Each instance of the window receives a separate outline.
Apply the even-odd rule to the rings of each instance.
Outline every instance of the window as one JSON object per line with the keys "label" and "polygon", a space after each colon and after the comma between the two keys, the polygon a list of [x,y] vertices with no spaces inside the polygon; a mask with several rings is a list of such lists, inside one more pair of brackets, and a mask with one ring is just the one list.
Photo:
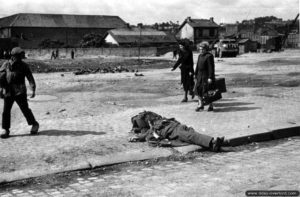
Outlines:
{"label": "window", "polygon": [[208,37],[210,33],[209,29],[203,29],[203,37]]}
{"label": "window", "polygon": [[210,29],[209,31],[209,35],[210,37],[214,37],[215,35],[215,29]]}
{"label": "window", "polygon": [[196,37],[202,37],[202,29],[196,29],[195,33]]}

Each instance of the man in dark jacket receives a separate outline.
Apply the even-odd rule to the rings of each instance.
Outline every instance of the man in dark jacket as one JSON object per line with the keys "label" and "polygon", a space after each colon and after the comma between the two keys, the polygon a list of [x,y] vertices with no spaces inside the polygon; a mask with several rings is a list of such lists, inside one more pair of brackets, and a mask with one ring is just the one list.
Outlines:
{"label": "man in dark jacket", "polygon": [[11,111],[12,106],[15,101],[19,106],[26,119],[28,124],[32,126],[31,130],[31,134],[37,134],[39,127],[39,125],[34,116],[32,112],[28,106],[27,95],[27,91],[25,83],[25,77],[28,79],[32,92],[31,98],[35,97],[36,84],[31,71],[29,67],[26,63],[21,60],[24,58],[24,51],[19,47],[14,47],[11,52],[11,59],[5,62],[0,69],[1,76],[5,76],[3,81],[1,78],[1,84],[2,94],[4,98],[4,105],[2,117],[2,124],[3,132],[0,137],[3,138],[8,138],[10,133]]}
{"label": "man in dark jacket", "polygon": [[186,125],[182,124],[173,118],[169,119],[162,117],[158,117],[151,122],[149,120],[147,124],[144,119],[139,119],[136,125],[133,129],[135,136],[129,139],[130,142],[142,142],[146,141],[150,142],[153,141],[161,142],[165,145],[167,141],[170,146],[176,146],[179,144],[193,144],[201,146],[215,152],[219,151],[221,146],[225,145],[224,137],[218,138],[220,137],[214,138],[210,136],[196,132],[192,127],[187,127]]}
{"label": "man in dark jacket", "polygon": [[189,46],[189,44],[188,42],[184,42],[179,44],[180,51],[179,53],[179,57],[177,61],[173,67],[171,71],[174,71],[180,64],[181,74],[181,82],[183,86],[185,93],[182,102],[187,102],[188,100],[188,96],[187,98],[188,92],[189,90],[190,92],[190,96],[191,94],[193,99],[194,95],[193,90],[194,84],[193,77],[194,73],[193,64],[193,54]]}
{"label": "man in dark jacket", "polygon": [[[196,84],[194,90],[195,93],[198,97],[198,106],[195,111],[200,111],[204,109],[203,96],[207,93],[209,89],[213,84],[215,80],[215,71],[214,56],[210,53],[208,52],[209,48],[209,46],[207,42],[201,42],[197,47],[200,53],[198,57],[197,65],[196,67],[195,74]],[[213,107],[212,103],[210,103],[208,109],[208,111],[213,111]]]}

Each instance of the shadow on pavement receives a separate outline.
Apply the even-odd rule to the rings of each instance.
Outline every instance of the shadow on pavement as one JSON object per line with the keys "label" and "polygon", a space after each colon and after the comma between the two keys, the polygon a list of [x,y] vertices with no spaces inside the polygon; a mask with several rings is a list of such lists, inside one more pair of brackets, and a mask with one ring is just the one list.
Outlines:
{"label": "shadow on pavement", "polygon": [[231,98],[223,98],[219,101],[235,101],[237,99]]}
{"label": "shadow on pavement", "polygon": [[227,103],[215,103],[214,105],[217,107],[232,107],[236,106],[251,105],[256,103],[242,102],[229,102]]}
{"label": "shadow on pavement", "polygon": [[225,108],[214,108],[214,112],[231,112],[242,111],[246,111],[260,109],[262,108],[258,107],[227,107]]}
{"label": "shadow on pavement", "polygon": [[[55,136],[75,136],[92,135],[103,135],[107,133],[103,132],[87,131],[80,131],[62,130],[44,130],[39,132],[38,135]],[[19,135],[12,135],[9,137],[21,137],[30,136],[30,134],[23,134]]]}

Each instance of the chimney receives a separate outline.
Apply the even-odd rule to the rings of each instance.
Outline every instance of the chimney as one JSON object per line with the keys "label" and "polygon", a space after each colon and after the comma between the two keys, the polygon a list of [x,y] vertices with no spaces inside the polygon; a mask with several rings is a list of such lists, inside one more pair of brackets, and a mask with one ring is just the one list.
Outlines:
{"label": "chimney", "polygon": [[210,21],[213,22],[214,22],[214,18],[212,17],[210,17]]}
{"label": "chimney", "polygon": [[129,30],[131,28],[130,23],[126,23],[126,26]]}
{"label": "chimney", "polygon": [[189,22],[191,22],[191,17],[189,17],[191,16],[187,17],[186,21]]}

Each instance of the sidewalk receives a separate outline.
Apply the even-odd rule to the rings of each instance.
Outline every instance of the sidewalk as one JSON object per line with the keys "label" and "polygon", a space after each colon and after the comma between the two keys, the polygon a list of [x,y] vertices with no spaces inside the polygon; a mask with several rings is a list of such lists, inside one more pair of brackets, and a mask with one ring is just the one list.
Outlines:
{"label": "sidewalk", "polygon": [[[6,168],[1,168],[0,182],[6,182],[58,172],[81,169],[87,169],[93,167],[135,160],[140,160],[153,158],[171,156],[172,150],[165,148],[154,148],[148,147],[146,143],[128,143],[127,140],[131,125],[129,117],[134,115],[143,110],[150,110],[168,117],[174,117],[181,122],[193,127],[198,131],[213,136],[224,136],[228,139],[251,135],[271,131],[275,129],[294,127],[299,127],[300,113],[299,107],[300,103],[293,101],[286,102],[284,99],[270,98],[255,96],[248,97],[226,98],[215,104],[216,108],[214,113],[205,112],[197,113],[193,111],[196,105],[195,101],[184,104],[166,104],[155,107],[149,107],[129,109],[119,113],[115,113],[108,116],[90,116],[68,119],[64,119],[44,120],[41,124],[41,130],[40,135],[34,136],[22,135],[5,140],[1,140],[0,148],[1,156],[1,163],[6,162]],[[176,96],[169,98],[163,98],[176,102],[181,98]],[[19,124],[17,130],[23,133],[21,128],[25,128],[25,124]]]}
{"label": "sidewalk", "polygon": [[[294,87],[229,87],[228,92],[223,95],[223,99],[215,104],[215,112],[195,112],[196,100],[185,103],[180,103],[182,90],[178,89],[179,75],[178,71],[170,73],[169,69],[144,72],[145,76],[141,78],[133,78],[127,73],[116,74],[81,76],[76,77],[66,74],[62,78],[59,73],[37,75],[37,84],[50,91],[41,93],[56,93],[57,100],[42,102],[30,102],[30,106],[38,117],[41,125],[39,136],[28,136],[30,127],[27,126],[18,108],[14,106],[13,110],[12,137],[5,140],[0,139],[0,183],[7,182],[59,172],[82,169],[87,169],[98,166],[136,160],[141,160],[169,156],[175,153],[171,148],[153,148],[144,143],[129,143],[127,139],[131,126],[130,117],[144,110],[150,110],[167,117],[174,117],[182,123],[192,127],[198,132],[213,136],[224,136],[229,139],[269,132],[274,130],[293,127],[293,134],[299,134],[300,118],[300,87]],[[294,65],[293,70],[287,68],[270,72],[272,68],[266,67],[255,67],[251,65],[243,66],[239,64],[239,69],[246,68],[245,72],[254,73],[263,69],[264,73],[271,77],[275,73],[292,72],[296,73],[300,69]],[[217,66],[218,74],[227,78],[227,74],[237,69],[235,65],[231,66],[221,62]],[[233,145],[237,145],[250,142],[257,138],[252,137],[252,140],[232,140]],[[83,88],[92,86],[83,84],[91,82],[95,83],[98,89],[90,88],[89,92]],[[288,137],[285,130],[275,137]],[[62,87],[61,92],[51,87]],[[141,84],[141,87],[134,87],[135,84]],[[127,97],[119,97],[122,93]],[[47,115],[47,111],[52,113]]]}

